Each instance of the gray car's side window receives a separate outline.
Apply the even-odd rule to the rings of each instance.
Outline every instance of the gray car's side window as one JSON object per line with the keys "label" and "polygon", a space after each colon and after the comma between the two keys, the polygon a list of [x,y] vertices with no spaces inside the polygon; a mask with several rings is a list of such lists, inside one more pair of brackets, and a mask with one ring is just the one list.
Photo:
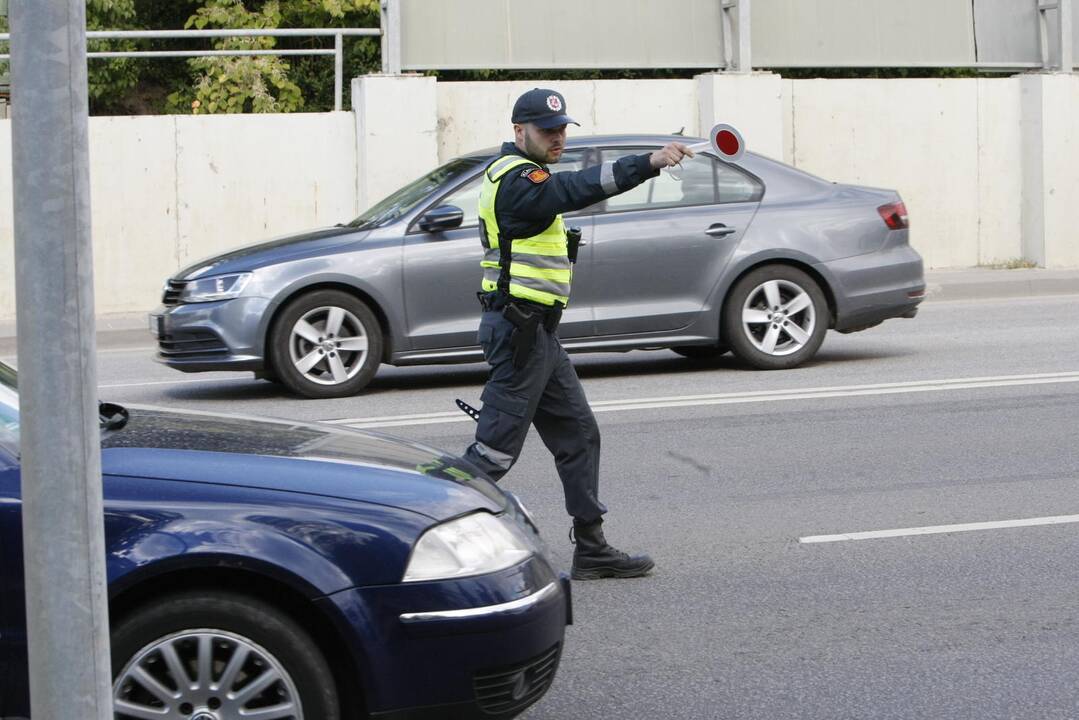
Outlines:
{"label": "gray car's side window", "polygon": [[[734,168],[704,154],[699,154],[694,157],[684,160],[681,168],[675,168],[674,172],[662,172],[656,177],[626,192],[608,199],[606,206],[608,212],[676,207],[723,203],[745,202],[759,199],[763,189],[758,181]],[[650,151],[654,148],[620,148],[601,150],[601,162],[612,161],[630,153]]]}
{"label": "gray car's side window", "polygon": [[464,214],[464,218],[460,227],[476,226],[478,222],[478,204],[482,183],[482,174],[470,180],[441,201],[438,205],[451,205],[460,208]]}
{"label": "gray car's side window", "polygon": [[722,204],[727,203],[752,202],[759,201],[763,195],[763,184],[755,178],[730,165],[713,160],[716,169],[717,181],[718,202]]}
{"label": "gray car's side window", "polygon": [[[436,205],[451,205],[460,208],[464,213],[464,218],[460,227],[464,228],[478,225],[478,206],[479,196],[482,186],[482,173],[452,192],[439,201]],[[586,151],[571,151],[565,153],[559,162],[549,165],[550,172],[575,171],[585,168]]]}

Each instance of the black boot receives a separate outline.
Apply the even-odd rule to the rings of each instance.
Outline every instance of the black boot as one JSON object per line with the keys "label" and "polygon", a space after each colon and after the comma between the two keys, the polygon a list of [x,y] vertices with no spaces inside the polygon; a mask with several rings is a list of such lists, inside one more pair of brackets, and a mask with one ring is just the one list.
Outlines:
{"label": "black boot", "polygon": [[646,555],[630,556],[609,545],[605,539],[602,529],[602,517],[590,522],[585,522],[575,519],[573,526],[573,534],[576,546],[573,559],[572,572],[572,580],[588,580],[604,578],[629,578],[647,575],[654,566],[653,560]]}

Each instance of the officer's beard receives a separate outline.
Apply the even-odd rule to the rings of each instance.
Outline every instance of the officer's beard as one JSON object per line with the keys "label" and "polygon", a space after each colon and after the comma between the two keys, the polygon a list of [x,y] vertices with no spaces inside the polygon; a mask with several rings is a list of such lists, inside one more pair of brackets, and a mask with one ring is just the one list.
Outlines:
{"label": "officer's beard", "polygon": [[530,133],[526,131],[523,135],[524,139],[524,150],[527,157],[540,163],[545,164],[557,161],[558,157],[552,158],[549,150],[550,144],[540,144],[533,141]]}

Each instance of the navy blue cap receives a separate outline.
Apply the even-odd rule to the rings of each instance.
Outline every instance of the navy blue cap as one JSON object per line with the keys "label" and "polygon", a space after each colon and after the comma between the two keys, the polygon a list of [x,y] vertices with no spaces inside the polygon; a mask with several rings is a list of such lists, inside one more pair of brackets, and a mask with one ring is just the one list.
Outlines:
{"label": "navy blue cap", "polygon": [[511,119],[512,123],[532,123],[541,128],[546,129],[568,124],[580,125],[566,114],[566,105],[564,97],[556,91],[548,89],[535,88],[520,96],[515,103]]}

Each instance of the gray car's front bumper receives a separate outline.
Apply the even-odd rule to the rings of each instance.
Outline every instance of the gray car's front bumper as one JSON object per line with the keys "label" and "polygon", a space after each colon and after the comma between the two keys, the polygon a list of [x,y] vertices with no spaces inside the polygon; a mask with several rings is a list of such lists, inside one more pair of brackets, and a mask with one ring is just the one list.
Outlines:
{"label": "gray car's front bumper", "polygon": [[227,370],[246,370],[257,371],[264,368],[263,322],[269,307],[269,300],[258,297],[242,297],[231,300],[166,306],[162,304],[150,314],[150,328],[159,343],[155,360],[175,369],[186,372],[197,372]]}

